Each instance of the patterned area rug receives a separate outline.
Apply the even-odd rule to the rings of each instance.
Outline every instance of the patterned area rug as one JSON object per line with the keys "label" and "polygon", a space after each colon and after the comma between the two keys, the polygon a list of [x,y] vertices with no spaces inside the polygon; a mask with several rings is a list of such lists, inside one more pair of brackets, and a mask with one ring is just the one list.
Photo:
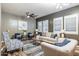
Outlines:
{"label": "patterned area rug", "polygon": [[31,43],[28,44],[25,44],[23,48],[24,51],[26,51],[30,49],[37,47]]}
{"label": "patterned area rug", "polygon": [[31,43],[27,44],[25,44],[23,48],[24,52],[25,50],[27,54],[28,52],[28,56],[42,56],[43,54],[43,53],[42,49],[40,45],[38,46],[34,45]]}

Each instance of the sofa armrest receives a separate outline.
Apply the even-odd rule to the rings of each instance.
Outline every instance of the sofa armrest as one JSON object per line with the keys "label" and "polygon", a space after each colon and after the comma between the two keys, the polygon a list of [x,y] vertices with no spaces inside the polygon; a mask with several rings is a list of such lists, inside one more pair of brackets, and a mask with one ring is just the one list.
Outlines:
{"label": "sofa armrest", "polygon": [[74,50],[78,43],[78,41],[74,39],[67,39],[70,40],[70,43],[66,44],[68,45],[63,46],[63,49],[67,50],[68,52],[72,52]]}

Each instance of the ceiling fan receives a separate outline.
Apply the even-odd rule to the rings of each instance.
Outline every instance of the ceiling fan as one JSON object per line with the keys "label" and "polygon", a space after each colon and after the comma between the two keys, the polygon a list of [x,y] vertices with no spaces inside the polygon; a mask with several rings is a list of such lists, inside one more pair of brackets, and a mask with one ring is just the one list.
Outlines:
{"label": "ceiling fan", "polygon": [[35,18],[39,15],[33,14],[35,13],[26,12],[26,13],[25,17],[28,18]]}

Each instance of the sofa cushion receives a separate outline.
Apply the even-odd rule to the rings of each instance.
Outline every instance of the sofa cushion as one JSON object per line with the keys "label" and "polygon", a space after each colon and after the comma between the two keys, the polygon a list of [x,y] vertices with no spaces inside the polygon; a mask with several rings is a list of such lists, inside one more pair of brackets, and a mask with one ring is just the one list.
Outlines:
{"label": "sofa cushion", "polygon": [[42,36],[49,37],[51,36],[51,32],[44,32],[43,31]]}
{"label": "sofa cushion", "polygon": [[44,42],[51,43],[56,43],[58,41],[56,39],[48,37],[40,36],[39,39]]}
{"label": "sofa cushion", "polygon": [[50,31],[49,33],[48,31],[46,34],[46,37],[50,37],[51,35]]}

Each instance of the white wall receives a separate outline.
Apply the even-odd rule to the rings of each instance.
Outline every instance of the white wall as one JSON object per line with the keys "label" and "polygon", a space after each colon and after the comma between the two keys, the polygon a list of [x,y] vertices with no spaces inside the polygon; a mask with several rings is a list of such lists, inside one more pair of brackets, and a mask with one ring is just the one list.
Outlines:
{"label": "white wall", "polygon": [[27,21],[27,26],[28,24],[27,28],[28,26],[27,32],[33,32],[35,30],[36,26],[36,20],[32,19],[27,19],[25,20],[21,17],[10,14],[3,12],[2,11],[1,19],[2,19],[1,23],[2,27],[1,28],[1,32],[7,31],[7,29],[10,33],[12,35],[17,32],[22,32],[18,30],[18,22],[19,20],[26,21]]}
{"label": "white wall", "polygon": [[18,20],[22,20],[22,18],[11,14],[5,13],[2,12],[1,19],[2,19],[1,24],[2,25],[1,28],[1,32],[9,31],[11,33],[9,34],[13,34],[17,32],[18,32],[18,24],[17,26]]}

